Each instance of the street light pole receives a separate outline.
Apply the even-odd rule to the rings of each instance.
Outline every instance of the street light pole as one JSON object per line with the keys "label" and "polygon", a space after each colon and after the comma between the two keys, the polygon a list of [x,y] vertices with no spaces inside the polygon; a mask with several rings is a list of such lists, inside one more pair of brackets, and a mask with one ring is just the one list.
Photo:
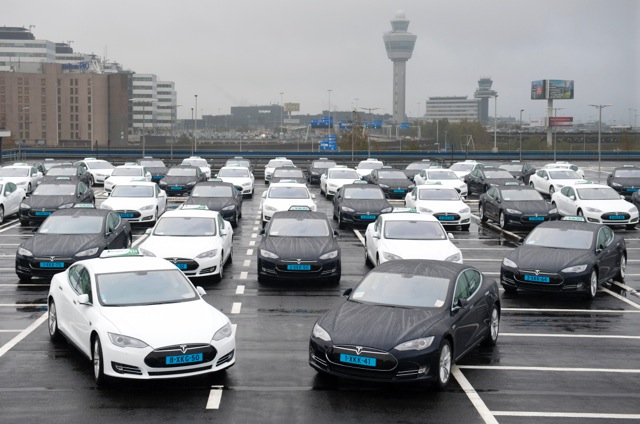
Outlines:
{"label": "street light pole", "polygon": [[494,142],[493,153],[497,153],[498,152],[497,143],[497,99],[498,95],[497,93],[494,97]]}
{"label": "street light pole", "polygon": [[196,155],[195,154],[197,150],[197,137],[196,133],[197,129],[197,100],[198,96],[196,93],[195,98],[195,109],[194,128],[194,141],[192,155]]}
{"label": "street light pole", "polygon": [[[557,143],[557,125],[553,125],[554,141],[553,140],[554,150],[554,162],[556,161]],[[554,117],[557,117],[557,110],[561,110],[566,108],[562,107],[559,107],[557,108],[553,108],[554,113]]]}
{"label": "street light pole", "polygon": [[170,158],[172,162],[173,160],[173,152],[175,141],[174,127],[177,116],[177,108],[183,105],[178,104],[180,105],[175,105],[171,107],[172,112],[171,121],[171,135]]}
{"label": "street light pole", "polygon": [[519,160],[522,160],[522,114],[524,110],[525,109],[521,109],[520,112],[520,128],[519,153]]}
{"label": "street light pole", "polygon": [[328,98],[329,104],[328,111],[329,115],[328,130],[328,134],[331,133],[331,95],[332,89],[328,89]]}
{"label": "street light pole", "polygon": [[370,135],[372,120],[372,111],[380,109],[381,108],[360,108],[369,112],[369,122],[367,128],[367,137],[368,153],[367,158],[370,158],[371,154],[370,153]]}
{"label": "street light pole", "polygon": [[613,105],[609,104],[598,105],[594,104],[590,104],[588,105],[599,109],[598,135],[598,181],[600,184],[601,174],[601,134],[602,114],[602,109]]}
{"label": "street light pole", "polygon": [[[284,92],[279,92],[280,96],[281,116],[281,124],[279,134],[279,138],[283,139],[284,138],[283,127],[284,127],[283,116],[284,109],[283,102],[283,96]],[[282,137],[280,137],[280,134],[282,134]]]}
{"label": "street light pole", "polygon": [[[195,143],[195,126],[194,113],[194,109],[192,106],[191,111],[191,117],[194,124],[194,145]],[[191,154],[193,157],[194,152],[193,151],[193,145],[192,148]]]}
{"label": "street light pole", "polygon": [[146,152],[146,104],[151,103],[157,101],[157,99],[137,98],[133,98],[128,100],[134,103],[142,103],[143,124],[142,131],[142,157],[144,157]]}

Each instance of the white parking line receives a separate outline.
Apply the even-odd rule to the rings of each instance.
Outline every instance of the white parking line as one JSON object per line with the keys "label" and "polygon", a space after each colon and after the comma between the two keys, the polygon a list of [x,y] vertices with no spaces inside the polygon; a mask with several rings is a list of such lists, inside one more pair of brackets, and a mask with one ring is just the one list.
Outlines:
{"label": "white parking line", "polygon": [[473,365],[460,365],[459,368],[462,369],[488,370],[505,371],[524,371],[547,372],[572,372],[595,373],[605,373],[628,374],[640,374],[640,369],[618,369],[612,368],[608,369],[602,368],[573,368],[551,367],[537,367],[515,366],[495,366]]}
{"label": "white parking line", "polygon": [[18,330],[6,329],[4,330],[0,330],[0,333],[18,333],[24,330]]}
{"label": "white parking line", "polygon": [[253,231],[259,231],[259,227],[258,226],[254,226],[256,227],[253,227]]}
{"label": "white parking line", "polygon": [[47,313],[44,313],[34,322],[28,327],[17,335],[11,340],[1,347],[0,348],[0,357],[1,357],[12,348],[25,338],[32,332],[37,328],[44,322],[47,320]]}
{"label": "white parking line", "polygon": [[239,314],[241,310],[241,302],[234,302],[230,313],[233,314]]}
{"label": "white parking line", "polygon": [[0,304],[0,307],[46,307],[49,306],[45,303],[46,304],[34,304],[30,303],[26,304],[17,304],[13,303],[15,304]]}
{"label": "white parking line", "polygon": [[244,271],[240,273],[240,275],[239,279],[244,280],[246,280],[248,277],[248,272]]}
{"label": "white parking line", "polygon": [[579,334],[560,334],[552,333],[554,334],[536,333],[504,333],[500,332],[500,337],[529,337],[552,338],[577,338],[600,339],[619,339],[636,340],[640,340],[640,336],[614,335],[601,335]]}
{"label": "white parking line", "polygon": [[251,260],[249,259],[243,261],[243,266],[245,267],[249,267],[251,263]]}
{"label": "white parking line", "polygon": [[524,417],[564,418],[580,418],[607,419],[633,419],[635,420],[640,419],[640,414],[618,414],[596,413],[560,412],[542,412],[520,411],[491,411],[492,415],[499,416]]}
{"label": "white parking line", "polygon": [[622,283],[617,281],[613,281],[613,284],[623,289],[632,293],[636,293],[639,291]]}
{"label": "white parking line", "polygon": [[640,304],[634,302],[622,296],[603,287],[601,287],[600,290],[607,293],[612,296],[634,307],[638,309],[640,309]]}
{"label": "white parking line", "polygon": [[493,423],[497,424],[498,422],[482,400],[478,394],[460,370],[458,366],[454,366],[452,369],[452,374],[476,409],[485,423]]}
{"label": "white parking line", "polygon": [[257,238],[257,233],[252,233],[251,236],[251,238]]}
{"label": "white parking line", "polygon": [[15,223],[4,228],[0,229],[0,233],[4,232],[17,226],[18,226],[19,222],[20,221],[16,221]]}
{"label": "white parking line", "polygon": [[236,294],[244,294],[245,290],[245,286],[243,285],[238,285],[236,290]]}
{"label": "white parking line", "polygon": [[252,256],[254,251],[253,249],[247,249],[247,256]]}
{"label": "white parking line", "polygon": [[633,314],[640,313],[640,311],[636,310],[613,310],[591,309],[559,309],[531,308],[501,308],[501,311],[518,312],[543,312],[548,313],[552,312],[565,313],[605,313],[622,314],[629,313]]}
{"label": "white parking line", "polygon": [[255,246],[256,242],[257,241],[253,241],[253,240],[249,242],[250,247],[251,246]]}
{"label": "white parking line", "polygon": [[18,283],[2,283],[1,285],[0,283],[0,287],[5,287],[3,286],[9,287],[13,287],[17,286],[22,287],[50,287],[50,284],[36,284],[30,283],[32,284]]}
{"label": "white parking line", "polygon": [[219,409],[220,404],[223,391],[223,386],[211,386],[209,397],[206,405],[206,409]]}
{"label": "white parking line", "polygon": [[363,245],[365,244],[365,241],[359,230],[355,229],[353,229],[354,234],[355,234]]}

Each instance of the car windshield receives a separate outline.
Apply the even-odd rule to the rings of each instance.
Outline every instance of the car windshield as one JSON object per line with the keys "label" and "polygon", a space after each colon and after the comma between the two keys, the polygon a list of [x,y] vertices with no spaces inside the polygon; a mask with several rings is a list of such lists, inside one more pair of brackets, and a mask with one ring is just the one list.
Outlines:
{"label": "car windshield", "polygon": [[485,168],[484,174],[485,172],[486,177],[491,178],[513,179],[513,175],[506,170],[498,169],[489,170]]}
{"label": "car windshield", "polygon": [[418,275],[380,272],[370,272],[355,289],[350,296],[350,300],[366,303],[407,307],[442,308],[445,304],[450,284],[449,279]]}
{"label": "car windshield", "polygon": [[38,230],[38,233],[43,234],[65,234],[69,235],[82,234],[96,234],[101,233],[104,227],[103,223],[104,216],[80,216],[76,215],[72,216],[66,215],[60,216],[50,215],[43,223]]}
{"label": "car windshield", "polygon": [[50,168],[46,175],[49,176],[73,176],[77,175],[77,168],[73,167],[54,167]]}
{"label": "car windshield", "polygon": [[306,187],[278,187],[272,186],[269,190],[268,198],[283,199],[307,199],[310,197],[308,191]]}
{"label": "car windshield", "polygon": [[499,166],[501,167],[499,168],[512,172],[520,172],[522,169],[522,165],[520,164],[504,164]]}
{"label": "car windshield", "polygon": [[0,168],[0,177],[25,177],[29,176],[30,172],[30,168]]}
{"label": "car windshield", "polygon": [[537,201],[544,200],[542,196],[538,191],[534,190],[503,190],[501,192],[503,200],[508,201]]}
{"label": "car windshield", "polygon": [[441,225],[437,222],[410,220],[388,220],[384,226],[384,238],[389,239],[418,240],[443,240],[448,238]]}
{"label": "car windshield", "polygon": [[337,169],[339,170],[333,170],[328,172],[330,173],[326,176],[330,179],[347,179],[356,180],[360,179],[360,177],[358,173],[354,170],[350,170],[346,169],[345,170]]}
{"label": "car windshield", "polygon": [[216,218],[194,217],[161,217],[153,231],[153,236],[172,236],[191,237],[212,236],[216,235]]}
{"label": "car windshield", "polygon": [[118,185],[113,188],[112,193],[110,197],[136,197],[134,198],[143,197],[154,197],[154,187],[150,186],[119,185]]}
{"label": "car windshield", "polygon": [[475,165],[476,164],[464,163],[457,163],[452,165],[449,169],[453,171],[458,171],[469,172],[473,170]]}
{"label": "car windshield", "polygon": [[590,249],[592,244],[593,235],[590,231],[571,228],[550,228],[536,227],[529,235],[526,239],[524,244],[527,245],[565,249]]}
{"label": "car windshield", "polygon": [[101,161],[97,162],[87,162],[87,166],[91,169],[114,169],[115,167],[110,163],[104,161]]}
{"label": "car windshield", "polygon": [[41,184],[33,191],[32,195],[45,196],[71,196],[75,195],[76,189],[76,184]]}
{"label": "car windshield", "polygon": [[183,160],[182,164],[200,167],[208,167],[208,163],[203,159],[186,159],[184,160]]}
{"label": "car windshield", "polygon": [[581,178],[575,171],[569,170],[552,170],[547,172],[549,173],[549,174],[552,179],[581,179]]}
{"label": "car windshield", "polygon": [[427,189],[419,189],[419,200],[460,200],[458,193],[455,189],[447,189],[445,188],[441,189],[436,189],[431,188]]}
{"label": "car windshield", "polygon": [[250,168],[251,164],[249,160],[246,160],[234,159],[232,160],[227,160],[225,165],[228,166],[236,166]]}
{"label": "car windshield", "polygon": [[407,179],[406,175],[403,172],[399,171],[379,171],[377,176],[381,179]]}
{"label": "car windshield", "polygon": [[115,176],[142,176],[144,171],[140,168],[115,168],[112,174],[110,175]]}
{"label": "car windshield", "polygon": [[385,196],[381,189],[377,187],[366,187],[358,188],[352,187],[354,188],[344,188],[344,199],[363,199],[372,200],[385,199]]}
{"label": "car windshield", "polygon": [[218,176],[218,177],[223,178],[221,177],[234,178],[232,177],[239,178],[237,177],[244,178],[249,178],[249,171],[247,168],[235,169],[224,169],[224,168],[219,171]]}
{"label": "car windshield", "polygon": [[322,219],[308,218],[277,218],[272,220],[269,229],[269,236],[284,237],[328,237],[330,233],[328,225],[326,221]]}
{"label": "car windshield", "polygon": [[227,198],[233,197],[233,188],[229,186],[215,185],[196,185],[192,191],[191,196],[196,197]]}
{"label": "car windshield", "polygon": [[336,166],[337,165],[336,162],[332,161],[314,161],[312,167],[315,168],[331,168]]}
{"label": "car windshield", "polygon": [[165,165],[162,160],[140,160],[139,163],[142,166],[152,168],[163,168],[166,166]]}
{"label": "car windshield", "polygon": [[583,188],[576,188],[576,191],[579,198],[583,200],[621,200],[620,195],[613,189],[609,187],[585,187]]}
{"label": "car windshield", "polygon": [[406,166],[405,170],[417,170],[426,169],[430,167],[431,163],[429,162],[415,162]]}
{"label": "car windshield", "polygon": [[614,177],[619,178],[640,178],[640,169],[619,169],[614,171]]}
{"label": "car windshield", "polygon": [[177,267],[176,270],[142,270],[127,272],[96,274],[96,285],[98,297],[100,304],[107,307],[175,303],[195,300],[199,298],[193,286]]}
{"label": "car windshield", "polygon": [[192,167],[186,167],[176,168],[174,167],[169,170],[166,175],[169,176],[196,176],[197,172],[196,168]]}
{"label": "car windshield", "polygon": [[278,168],[274,170],[273,177],[279,177],[277,178],[284,177],[299,178],[303,178],[304,176],[303,171],[299,169],[294,169]]}
{"label": "car windshield", "polygon": [[267,165],[268,168],[273,168],[280,167],[284,165],[292,165],[292,161],[288,160],[271,160]]}
{"label": "car windshield", "polygon": [[458,179],[457,175],[452,171],[443,170],[439,171],[431,171],[427,172],[427,176],[429,180],[458,180]]}
{"label": "car windshield", "polygon": [[381,162],[367,161],[363,161],[358,164],[358,168],[361,169],[379,169],[383,167],[383,163]]}

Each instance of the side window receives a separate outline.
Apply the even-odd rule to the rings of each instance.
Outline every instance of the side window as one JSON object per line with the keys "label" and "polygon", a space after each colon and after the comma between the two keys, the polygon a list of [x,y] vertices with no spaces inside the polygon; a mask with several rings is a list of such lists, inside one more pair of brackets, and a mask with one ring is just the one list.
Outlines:
{"label": "side window", "polygon": [[381,225],[382,219],[379,217],[376,221],[374,225],[374,232],[376,232],[380,233],[381,231]]}
{"label": "side window", "polygon": [[499,198],[497,190],[495,187],[492,187],[487,191],[487,195],[492,198],[494,199],[498,199]]}
{"label": "side window", "polygon": [[476,293],[480,286],[482,281],[482,274],[474,269],[468,269],[463,272],[466,277],[469,285],[469,297],[471,297]]}
{"label": "side window", "polygon": [[466,275],[463,271],[458,277],[456,283],[454,295],[453,304],[455,306],[457,305],[459,300],[462,299],[467,300],[470,294],[469,287],[469,283],[467,279]]}
{"label": "side window", "polygon": [[571,188],[569,187],[565,187],[561,189],[561,194],[563,194],[565,196],[569,197],[571,193],[570,192]]}
{"label": "side window", "polygon": [[81,294],[80,290],[80,282],[79,284],[80,276],[80,271],[84,269],[81,265],[74,265],[69,268],[68,275],[69,283],[71,287],[76,293]]}
{"label": "side window", "polygon": [[612,230],[608,227],[601,227],[598,233],[597,242],[597,246],[595,247],[602,246],[608,246],[614,238],[614,234]]}
{"label": "side window", "polygon": [[107,218],[107,231],[110,232],[114,232],[119,225],[121,219],[118,214],[112,212],[111,214],[110,212]]}
{"label": "side window", "polygon": [[78,193],[80,194],[84,194],[87,190],[87,186],[83,183],[81,181],[78,185]]}
{"label": "side window", "polygon": [[222,215],[218,214],[217,221],[218,219],[218,227],[219,233],[220,235],[223,231],[224,233],[225,226],[225,222],[223,218],[222,219]]}

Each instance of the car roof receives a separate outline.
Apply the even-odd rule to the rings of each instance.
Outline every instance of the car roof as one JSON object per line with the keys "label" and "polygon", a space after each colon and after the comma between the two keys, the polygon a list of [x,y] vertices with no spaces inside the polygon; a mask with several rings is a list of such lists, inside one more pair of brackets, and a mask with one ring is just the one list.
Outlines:
{"label": "car roof", "polygon": [[539,224],[536,228],[549,228],[566,229],[585,230],[595,232],[600,228],[607,225],[605,224],[579,221],[561,220],[556,220],[554,221],[547,221]]}
{"label": "car roof", "polygon": [[[184,208],[169,210],[164,213],[160,218],[161,219],[165,217],[186,217],[205,218],[209,218],[216,219],[218,215],[218,212],[209,210],[206,206],[203,208]],[[184,205],[187,206],[201,206],[199,205]]]}
{"label": "car roof", "polygon": [[418,221],[439,222],[439,220],[430,214],[425,214],[414,212],[393,212],[380,215],[378,216],[385,221]]}
{"label": "car roof", "polygon": [[328,221],[326,213],[322,212],[317,212],[302,210],[296,211],[278,211],[273,214],[271,221],[278,218],[315,219],[320,219]]}
{"label": "car roof", "polygon": [[110,210],[96,208],[90,207],[92,208],[77,208],[59,209],[53,212],[51,216],[97,216],[106,217],[108,214],[114,212]]}
{"label": "car roof", "polygon": [[279,182],[275,182],[270,184],[270,188],[273,187],[297,187],[306,188],[308,189],[307,185],[302,183]]}
{"label": "car roof", "polygon": [[406,274],[427,276],[445,278],[450,279],[454,278],[462,271],[469,268],[474,268],[466,264],[460,264],[453,262],[440,261],[436,260],[418,259],[403,259],[385,262],[375,267],[371,272],[377,272],[399,274]]}
{"label": "car roof", "polygon": [[119,183],[118,182],[117,186],[154,186],[158,185],[154,182],[148,181],[124,181]]}
{"label": "car roof", "polygon": [[[206,181],[202,181],[197,183],[195,186],[226,186],[231,187],[235,189],[234,183],[214,180],[208,180]],[[150,184],[154,184],[155,186],[155,183],[150,182]]]}
{"label": "car roof", "polygon": [[243,170],[248,170],[248,168],[244,166],[225,166],[227,165],[220,167],[220,170],[226,169]]}
{"label": "car roof", "polygon": [[342,185],[342,188],[347,189],[345,188],[362,189],[367,189],[371,190],[371,189],[375,190],[376,189],[382,191],[382,189],[376,184],[369,184],[363,181],[362,183],[351,183]]}
{"label": "car roof", "polygon": [[446,190],[450,191],[452,190],[457,192],[457,190],[453,187],[448,186],[440,184],[441,183],[435,183],[430,184],[420,184],[415,187],[420,190],[425,189],[442,190]]}
{"label": "car roof", "polygon": [[118,256],[120,257],[95,258],[77,262],[84,265],[96,274],[105,274],[151,270],[173,270],[177,269],[174,264],[162,258],[146,256]]}

